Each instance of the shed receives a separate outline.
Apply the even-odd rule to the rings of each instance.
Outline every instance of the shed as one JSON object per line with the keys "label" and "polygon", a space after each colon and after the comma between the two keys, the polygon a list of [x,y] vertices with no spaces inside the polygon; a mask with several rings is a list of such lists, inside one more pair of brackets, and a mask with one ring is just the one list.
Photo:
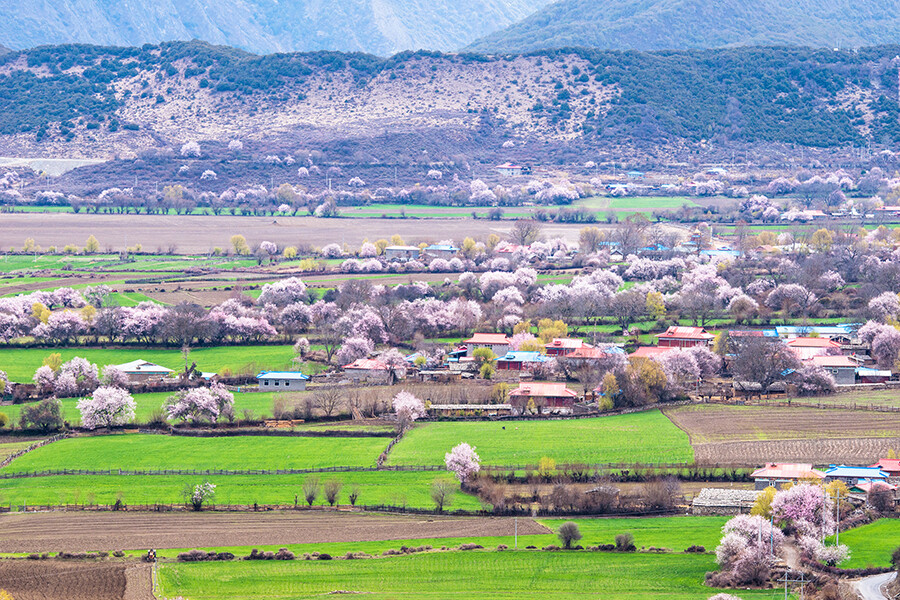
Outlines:
{"label": "shed", "polygon": [[356,361],[342,367],[347,377],[357,383],[361,382],[383,384],[391,383],[391,370],[388,365],[381,361],[376,359],[357,359]]}
{"label": "shed", "polygon": [[304,391],[310,378],[306,375],[300,372],[278,371],[263,371],[256,376],[260,389],[272,390],[276,389],[294,391]]}
{"label": "shed", "polygon": [[144,383],[152,381],[160,381],[167,377],[174,372],[174,370],[140,359],[114,366],[128,376],[130,383]]}

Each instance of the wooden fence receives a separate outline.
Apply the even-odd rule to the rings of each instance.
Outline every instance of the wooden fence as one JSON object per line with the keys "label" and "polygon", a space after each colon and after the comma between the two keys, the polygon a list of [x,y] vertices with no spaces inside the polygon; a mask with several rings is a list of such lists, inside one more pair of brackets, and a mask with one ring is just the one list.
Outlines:
{"label": "wooden fence", "polygon": [[26,454],[36,449],[67,437],[69,435],[65,433],[53,436],[44,440],[41,440],[27,447],[8,456],[0,462],[0,469],[10,464],[13,460]]}

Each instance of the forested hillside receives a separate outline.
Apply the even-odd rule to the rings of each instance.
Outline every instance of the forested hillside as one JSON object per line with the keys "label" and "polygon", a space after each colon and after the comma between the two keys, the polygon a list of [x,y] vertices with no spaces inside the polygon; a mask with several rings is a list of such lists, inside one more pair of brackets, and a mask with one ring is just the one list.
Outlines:
{"label": "forested hillside", "polygon": [[282,1],[262,0],[133,0],[126,3],[114,0],[17,0],[0,4],[0,43],[19,49],[51,44],[78,43],[130,46],[167,41],[199,39],[212,43],[234,46],[256,53],[322,50],[362,51],[386,56],[404,50],[416,49],[453,50],[525,17],[546,4],[548,0],[301,0]]}
{"label": "forested hillside", "polygon": [[824,147],[900,141],[897,45],[849,52],[782,48],[750,48],[678,52],[552,51],[496,58],[472,54],[404,53],[387,60],[366,54],[319,53],[254,56],[238,50],[194,42],[132,48],[61,46],[8,54],[0,58],[0,151],[44,155],[102,155],[168,145],[177,141],[246,139],[275,144],[280,140],[357,140],[378,135],[424,136],[450,152],[454,145],[482,146],[510,141],[515,145],[547,141],[603,146],[617,145],[699,144],[705,141],[772,142]]}
{"label": "forested hillside", "polygon": [[896,2],[885,0],[858,2],[850,0],[658,0],[561,0],[527,18],[470,45],[468,50],[488,52],[519,52],[562,47],[581,47],[646,50],[708,48],[760,45],[789,45],[832,48],[849,48],[896,43],[900,37],[900,17]]}

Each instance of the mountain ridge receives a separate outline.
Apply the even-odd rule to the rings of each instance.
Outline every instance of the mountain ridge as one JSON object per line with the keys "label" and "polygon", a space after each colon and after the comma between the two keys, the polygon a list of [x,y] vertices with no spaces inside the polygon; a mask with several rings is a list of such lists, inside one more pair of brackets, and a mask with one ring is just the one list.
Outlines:
{"label": "mountain ridge", "polygon": [[115,0],[19,0],[0,4],[0,23],[16,24],[0,27],[0,42],[14,49],[70,43],[121,46],[139,46],[145,43],[199,39],[213,44],[234,46],[258,54],[281,52],[326,50],[359,51],[385,56],[401,51],[425,48],[435,50],[454,50],[492,31],[517,21],[545,5],[549,0],[293,0],[278,2],[270,0],[132,0],[126,3]]}
{"label": "mountain ridge", "polygon": [[507,27],[469,44],[465,49],[478,52],[525,52],[551,48],[572,47],[641,51],[715,48],[745,46],[802,46],[832,48],[848,48],[896,43],[900,36],[900,18],[895,3],[881,0],[860,3],[849,0],[823,0],[813,3],[803,0],[618,0],[599,2],[592,0],[560,0]]}

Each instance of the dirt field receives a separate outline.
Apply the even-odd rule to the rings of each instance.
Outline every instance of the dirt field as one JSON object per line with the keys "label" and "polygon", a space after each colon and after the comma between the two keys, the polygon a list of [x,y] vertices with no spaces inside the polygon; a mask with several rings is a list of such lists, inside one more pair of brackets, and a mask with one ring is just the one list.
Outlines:
{"label": "dirt field", "polygon": [[800,408],[781,406],[730,406],[709,404],[680,407],[664,412],[674,423],[688,433],[693,445],[715,442],[736,441],[847,438],[900,438],[900,418],[898,414],[843,410]]}
{"label": "dirt field", "polygon": [[[337,513],[183,513],[172,514],[150,513],[60,513],[7,514],[0,516],[0,552],[17,552],[121,550],[160,548],[209,547],[416,539],[426,538],[513,535],[514,523],[512,518],[466,518]],[[519,519],[519,534],[549,534],[547,529],[530,519]]]}
{"label": "dirt field", "polygon": [[[102,248],[117,251],[140,242],[146,250],[176,248],[176,253],[204,253],[215,247],[229,248],[231,235],[243,234],[251,246],[267,240],[283,245],[342,243],[359,246],[365,238],[374,240],[400,234],[407,243],[433,242],[449,238],[462,240],[466,236],[485,239],[491,232],[503,236],[510,230],[512,223],[469,219],[318,219],[311,217],[270,217],[143,215],[106,215],[62,213],[5,213],[0,221],[0,238],[8,244],[20,245],[28,236],[44,247],[71,244],[83,245],[90,235],[96,236]],[[582,225],[549,224],[543,227],[546,237],[561,236],[576,242]]]}
{"label": "dirt field", "polygon": [[674,423],[689,434],[697,462],[706,463],[757,465],[773,461],[797,461],[818,464],[844,463],[867,464],[887,455],[889,449],[900,450],[900,419],[896,414],[860,411],[800,408],[783,406],[745,406],[697,405],[676,408],[664,412]]}
{"label": "dirt field", "polygon": [[820,465],[839,464],[859,464],[868,465],[887,455],[889,449],[900,450],[900,437],[896,438],[875,438],[755,441],[749,442],[727,442],[695,444],[694,449],[697,462],[712,464],[746,464],[750,466],[757,466],[769,462],[800,462]]}
{"label": "dirt field", "polygon": [[149,600],[153,598],[151,589],[150,566],[137,563],[86,561],[75,561],[6,559],[0,561],[0,589],[6,590],[17,600]]}

